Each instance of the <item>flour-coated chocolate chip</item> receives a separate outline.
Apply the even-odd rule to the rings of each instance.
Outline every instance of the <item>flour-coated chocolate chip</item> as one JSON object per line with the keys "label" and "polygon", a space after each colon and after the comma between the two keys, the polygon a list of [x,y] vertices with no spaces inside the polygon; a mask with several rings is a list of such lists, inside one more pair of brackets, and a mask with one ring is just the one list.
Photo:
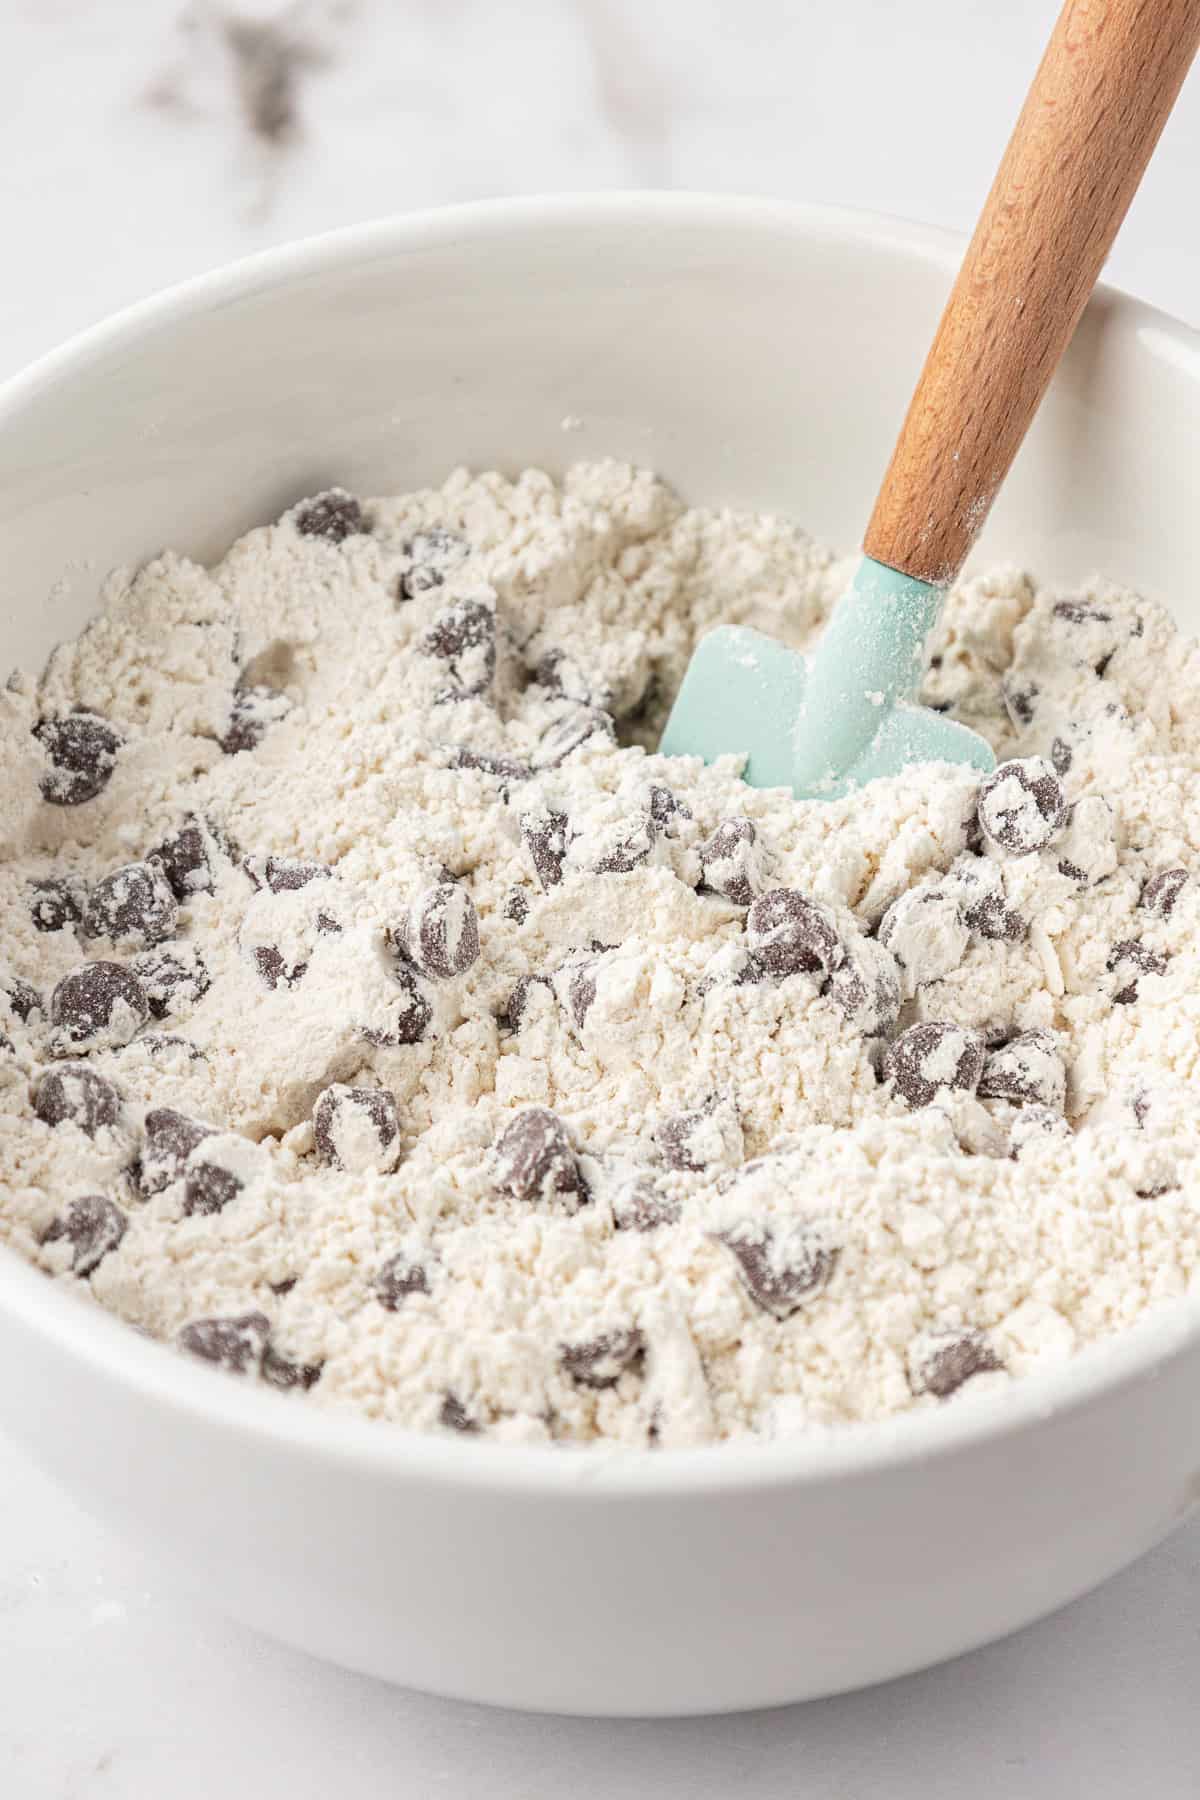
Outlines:
{"label": "flour-coated chocolate chip", "polygon": [[295,986],[302,980],[308,969],[308,960],[302,960],[289,967],[281,951],[274,945],[253,946],[252,956],[255,967],[265,986],[274,992],[282,986],[289,989]]}
{"label": "flour-coated chocolate chip", "polygon": [[199,1158],[189,1163],[185,1173],[182,1209],[185,1216],[210,1216],[219,1213],[242,1191],[243,1183],[232,1171]]}
{"label": "flour-coated chocolate chip", "polygon": [[1083,887],[1095,885],[1117,869],[1116,821],[1113,809],[1101,795],[1086,795],[1070,807],[1064,831],[1055,844],[1052,852],[1059,872]]}
{"label": "flour-coated chocolate chip", "polygon": [[1001,688],[1001,696],[1012,724],[1018,729],[1023,729],[1031,725],[1036,715],[1036,703],[1039,696],[1039,690],[1036,684],[1021,685],[1005,682]]}
{"label": "flour-coated chocolate chip", "polygon": [[828,997],[838,1006],[852,1027],[868,1038],[883,1036],[893,1028],[902,1005],[902,978],[898,963],[889,948],[872,939],[860,936],[847,942],[845,959],[833,970],[826,992]]}
{"label": "flour-coated chocolate chip", "polygon": [[551,695],[606,709],[612,695],[602,684],[597,684],[567,652],[558,646],[544,651],[532,668],[532,681]]}
{"label": "flour-coated chocolate chip", "polygon": [[147,1112],[143,1126],[143,1141],[136,1174],[136,1183],[143,1196],[148,1198],[160,1192],[183,1176],[193,1153],[203,1141],[214,1134],[214,1127],[192,1119],[170,1107],[156,1107]]}
{"label": "flour-coated chocolate chip", "polygon": [[763,886],[763,860],[757,845],[757,828],[749,818],[737,817],[723,821],[700,845],[698,850],[704,887],[740,906],[750,906]]}
{"label": "flour-coated chocolate chip", "polygon": [[44,1000],[39,990],[23,978],[4,972],[0,977],[0,990],[13,1016],[23,1024],[28,1024],[34,1014],[43,1014],[45,1010]]}
{"label": "flour-coated chocolate chip", "polygon": [[390,1009],[387,1026],[370,1026],[365,1032],[366,1040],[381,1046],[412,1046],[422,1041],[432,1020],[433,1009],[422,990],[416,970],[404,954],[397,954],[391,970],[398,992]]}
{"label": "flour-coated chocolate chip", "polygon": [[638,1373],[645,1359],[646,1345],[641,1332],[635,1327],[604,1332],[589,1340],[560,1347],[560,1360],[565,1373],[579,1385],[596,1390],[602,1390],[614,1387],[625,1373]]}
{"label": "flour-coated chocolate chip", "polygon": [[569,825],[566,815],[552,808],[542,807],[522,814],[519,821],[521,836],[536,875],[544,891],[561,883],[569,840]]}
{"label": "flour-coated chocolate chip", "polygon": [[505,1031],[516,1032],[521,1028],[528,1008],[530,997],[534,989],[540,987],[552,994],[553,988],[550,978],[540,973],[530,973],[521,977],[517,982],[498,1016],[498,1022]]}
{"label": "flour-coated chocolate chip", "polygon": [[594,708],[574,706],[549,725],[542,735],[533,759],[533,769],[543,772],[559,767],[576,751],[586,745],[612,744],[615,739],[615,728],[611,717],[607,712]]}
{"label": "flour-coated chocolate chip", "polygon": [[669,835],[679,819],[692,819],[691,809],[665,784],[652,784],[648,792],[647,804],[650,815],[657,825]]}
{"label": "flour-coated chocolate chip", "polygon": [[106,1256],[120,1245],[127,1227],[126,1214],[106,1196],[91,1194],[72,1200],[64,1215],[54,1220],[42,1237],[42,1244],[65,1240],[70,1244],[72,1253],[71,1270],[80,1279],[89,1276]]}
{"label": "flour-coated chocolate chip", "polygon": [[640,1172],[620,1182],[612,1196],[611,1205],[614,1224],[617,1229],[646,1232],[679,1222],[682,1211],[681,1201],[659,1189],[651,1174]]}
{"label": "flour-coated chocolate chip", "polygon": [[1110,623],[1113,615],[1095,603],[1083,599],[1067,598],[1055,602],[1052,611],[1054,617],[1077,626],[1098,623]]}
{"label": "flour-coated chocolate chip", "polygon": [[505,920],[519,925],[525,922],[529,913],[529,899],[523,889],[513,887],[506,896],[502,908],[502,915]]}
{"label": "flour-coated chocolate chip", "polygon": [[967,1381],[980,1374],[1002,1371],[1004,1365],[984,1334],[976,1329],[942,1333],[942,1342],[930,1341],[923,1359],[919,1362],[915,1375],[914,1388],[919,1393],[929,1393],[939,1398],[946,1398],[959,1390]]}
{"label": "flour-coated chocolate chip", "polygon": [[1044,848],[1056,838],[1067,822],[1067,804],[1054,766],[1045,758],[1039,756],[1003,762],[981,782],[978,803],[978,820],[985,837],[999,850],[1010,856],[1026,856]]}
{"label": "flour-coated chocolate chip", "polygon": [[977,1090],[980,1099],[1003,1099],[1019,1105],[1035,1103],[1061,1111],[1065,1101],[1066,1071],[1054,1034],[1039,1028],[1021,1033],[987,1055]]}
{"label": "flour-coated chocolate chip", "polygon": [[820,1233],[803,1224],[781,1228],[766,1223],[744,1222],[714,1235],[733,1255],[742,1284],[755,1304],[779,1320],[788,1318],[827,1286],[838,1263],[838,1250],[824,1243]]}
{"label": "flour-coated chocolate chip", "polygon": [[460,535],[439,524],[417,532],[405,547],[405,554],[410,558],[410,566],[400,577],[398,596],[403,601],[411,600],[444,584],[446,572],[469,554],[469,545]]}
{"label": "flour-coated chocolate chip", "polygon": [[596,873],[628,873],[648,862],[653,854],[660,830],[647,811],[631,827],[621,830],[614,841],[610,842],[591,865]]}
{"label": "flour-coated chocolate chip", "polygon": [[471,896],[463,885],[454,881],[436,883],[419,893],[410,906],[403,932],[402,941],[419,972],[431,980],[449,980],[465,974],[480,957],[480,942],[478,918]]}
{"label": "flour-coated chocolate chip", "polygon": [[163,871],[154,862],[136,862],[121,866],[97,883],[93,889],[82,922],[83,935],[89,939],[104,938],[121,947],[144,948],[160,943],[173,936],[178,926],[178,904]]}
{"label": "flour-coated chocolate chip", "polygon": [[941,1092],[975,1093],[983,1070],[985,1051],[983,1039],[978,1032],[947,1021],[928,1021],[911,1026],[898,1037],[888,1051],[883,1064],[884,1079],[892,1081],[897,1095],[913,1110],[929,1106]]}
{"label": "flour-coated chocolate chip", "polygon": [[958,897],[950,888],[941,885],[908,890],[897,898],[882,916],[878,931],[878,941],[890,951],[902,970],[904,997],[912,998],[919,987],[945,978],[959,967],[970,941],[970,930],[963,918]]}
{"label": "flour-coated chocolate chip", "polygon": [[712,1166],[731,1166],[740,1162],[743,1154],[742,1131],[735,1104],[727,1095],[711,1094],[699,1106],[667,1117],[659,1122],[654,1131],[654,1140],[664,1163],[670,1169],[686,1172],[700,1172]]}
{"label": "flour-coated chocolate chip", "polygon": [[109,785],[123,738],[107,720],[86,711],[79,711],[57,718],[42,719],[32,731],[45,752],[49,766],[41,778],[40,789],[43,798],[53,805],[76,806],[94,799]]}
{"label": "flour-coated chocolate chip", "polygon": [[955,860],[945,880],[945,886],[957,897],[963,922],[977,935],[991,941],[1020,942],[1028,935],[1028,922],[1007,903],[1002,872],[998,865],[986,857],[966,851]]}
{"label": "flour-coated chocolate chip", "polygon": [[1050,760],[1058,776],[1064,776],[1071,768],[1074,760],[1074,752],[1072,747],[1062,736],[1055,736],[1052,742],[1050,750]]}
{"label": "flour-coated chocolate chip", "polygon": [[439,1414],[438,1422],[442,1428],[462,1434],[477,1434],[481,1429],[478,1423],[470,1415],[460,1399],[453,1392],[447,1391],[444,1396]]}
{"label": "flour-coated chocolate chip", "polygon": [[256,890],[266,889],[276,895],[300,890],[315,882],[332,878],[332,870],[326,865],[308,860],[298,860],[271,855],[264,857],[245,857],[241,865]]}
{"label": "flour-coated chocolate chip", "polygon": [[70,1122],[92,1138],[100,1128],[114,1126],[121,1116],[121,1095],[114,1085],[85,1064],[77,1062],[63,1062],[44,1072],[34,1087],[33,1102],[35,1115],[44,1123],[52,1127]]}
{"label": "flour-coated chocolate chip", "polygon": [[496,621],[493,607],[480,601],[466,599],[458,601],[438,616],[420,641],[418,647],[424,654],[448,664],[454,689],[446,697],[465,698],[482,694],[490,686],[496,666]]}
{"label": "flour-coated chocolate chip", "polygon": [[1013,1119],[1009,1129],[1008,1152],[1010,1158],[1016,1162],[1032,1147],[1052,1139],[1068,1139],[1073,1135],[1069,1124],[1062,1112],[1054,1107],[1035,1103],[1023,1105]]}
{"label": "flour-coated chocolate chip", "polygon": [[335,487],[303,501],[294,508],[291,516],[296,529],[303,536],[322,539],[334,545],[340,545],[350,536],[363,534],[366,530],[361,505],[357,498],[342,488]]}
{"label": "flour-coated chocolate chip", "polygon": [[212,862],[219,849],[215,835],[207,824],[192,815],[175,831],[148,853],[146,860],[155,864],[160,868],[176,900],[182,903],[200,893],[208,893],[213,890],[214,878]]}
{"label": "flour-coated chocolate chip", "polygon": [[402,1251],[389,1259],[380,1269],[375,1280],[375,1297],[386,1310],[398,1312],[406,1300],[415,1295],[427,1295],[431,1292],[425,1266]]}
{"label": "flour-coated chocolate chip", "polygon": [[1161,871],[1146,881],[1140,893],[1139,906],[1159,919],[1166,920],[1172,916],[1179,898],[1189,879],[1188,873],[1183,867],[1173,867]]}
{"label": "flour-coated chocolate chip", "polygon": [[180,946],[174,949],[149,951],[134,959],[131,965],[146,993],[151,1016],[157,1020],[162,1020],[182,1006],[195,1005],[211,987],[209,974],[200,954],[188,946]]}
{"label": "flour-coated chocolate chip", "polygon": [[518,1113],[503,1130],[495,1146],[497,1187],[513,1199],[529,1203],[561,1201],[573,1212],[582,1198],[582,1180],[567,1131],[559,1117],[543,1106],[532,1106]]}
{"label": "flour-coated chocolate chip", "polygon": [[72,877],[49,877],[31,883],[29,903],[31,916],[35,927],[40,933],[52,933],[80,924],[87,901],[87,888],[81,879]]}
{"label": "flour-coated chocolate chip", "polygon": [[323,1371],[323,1364],[298,1363],[284,1355],[268,1340],[263,1353],[260,1373],[263,1381],[276,1388],[285,1391],[296,1389],[308,1392],[317,1383]]}
{"label": "flour-coated chocolate chip", "polygon": [[176,1339],[180,1348],[199,1359],[235,1374],[259,1374],[268,1340],[269,1322],[262,1312],[252,1311],[234,1317],[198,1319],[184,1326]]}
{"label": "flour-coated chocolate chip", "polygon": [[1106,964],[1108,972],[1117,974],[1117,989],[1113,995],[1114,1004],[1125,1005],[1133,1004],[1139,997],[1139,978],[1146,975],[1162,975],[1167,971],[1168,959],[1165,954],[1155,951],[1138,940],[1126,939],[1114,945]]}
{"label": "flour-coated chocolate chip", "polygon": [[567,988],[569,1008],[576,1027],[582,1031],[588,1014],[597,997],[597,965],[595,959],[589,959],[580,963],[571,974]]}
{"label": "flour-coated chocolate chip", "polygon": [[314,1142],[318,1156],[327,1166],[355,1173],[386,1173],[395,1168],[400,1152],[400,1131],[398,1111],[394,1095],[383,1089],[334,1084],[320,1094],[313,1111]]}
{"label": "flour-coated chocolate chip", "polygon": [[289,708],[289,701],[276,690],[260,684],[236,689],[232,699],[229,721],[219,741],[222,752],[231,756],[255,749],[261,742],[266,732]]}
{"label": "flour-coated chocolate chip", "polygon": [[759,965],[777,980],[799,973],[812,974],[822,985],[844,957],[844,948],[836,928],[825,910],[795,890],[777,888],[755,900],[746,917],[746,939],[752,953]]}
{"label": "flour-coated chocolate chip", "polygon": [[119,1046],[129,1041],[150,1016],[147,997],[135,975],[123,965],[99,960],[83,965],[61,979],[52,993],[50,1015],[55,1034],[50,1047],[53,1055],[68,1055],[73,1051]]}
{"label": "flour-coated chocolate chip", "polygon": [[532,778],[533,770],[529,764],[511,756],[476,750],[465,746],[457,746],[451,753],[448,767],[455,769],[475,769],[506,784],[519,784]]}

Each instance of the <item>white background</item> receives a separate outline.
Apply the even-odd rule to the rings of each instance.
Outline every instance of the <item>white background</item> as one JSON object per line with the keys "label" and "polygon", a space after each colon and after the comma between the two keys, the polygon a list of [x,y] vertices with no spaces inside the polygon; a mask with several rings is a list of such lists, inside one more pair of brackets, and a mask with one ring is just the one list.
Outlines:
{"label": "white background", "polygon": [[[315,0],[283,10],[249,0],[0,0],[0,231],[0,375],[115,307],[176,279],[281,240],[385,212],[505,192],[639,185],[753,191],[875,207],[963,228],[971,223],[1056,10],[1054,0],[466,0]],[[607,1723],[523,1718],[424,1699],[322,1667],[225,1624],[105,1532],[0,1443],[0,1792],[6,1800],[314,1800],[439,1795],[505,1800],[817,1797],[828,1800],[1039,1800],[1081,1794],[1092,1800],[1193,1800],[1200,1791],[1200,1522],[1093,1597],[1002,1646],[871,1693],[763,1715],[673,1723]],[[1112,278],[1171,311],[1200,323],[1200,73],[1173,118],[1111,264]],[[298,49],[285,108],[295,123],[274,142],[250,130],[228,15],[279,23]]]}

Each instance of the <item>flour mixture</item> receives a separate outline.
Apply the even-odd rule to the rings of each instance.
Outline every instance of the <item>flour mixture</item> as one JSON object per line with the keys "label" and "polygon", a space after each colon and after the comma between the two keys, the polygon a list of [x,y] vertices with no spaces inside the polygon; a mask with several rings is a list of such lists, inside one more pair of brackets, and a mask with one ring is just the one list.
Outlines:
{"label": "flour mixture", "polygon": [[696,635],[719,621],[747,623],[801,646],[817,633],[848,571],[786,520],[688,510],[652,475],[602,463],[550,478],[453,475],[441,490],[365,502],[333,489],[244,537],[211,572],[171,553],[109,580],[101,613],[38,677],[14,674],[0,700],[0,1236],[53,1277],[191,1356],[292,1393],[290,1402],[500,1440],[682,1445],[876,1418],[992,1390],[1116,1331],[1199,1282],[1197,868],[1200,857],[1200,660],[1157,606],[1100,582],[1058,594],[1013,571],[963,583],[950,598],[924,696],[989,737],[1001,762],[993,777],[931,765],[828,805],[744,787],[733,758],[709,768],[652,750]]}

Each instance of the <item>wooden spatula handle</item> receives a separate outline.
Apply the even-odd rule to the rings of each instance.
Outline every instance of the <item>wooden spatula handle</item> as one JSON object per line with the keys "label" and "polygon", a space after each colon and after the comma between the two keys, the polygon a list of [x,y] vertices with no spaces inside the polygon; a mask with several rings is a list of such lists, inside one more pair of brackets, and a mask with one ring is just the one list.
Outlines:
{"label": "wooden spatula handle", "polygon": [[[864,548],[873,559],[929,582],[948,582],[958,573],[1001,485],[1086,303],[1200,42],[1200,0],[1067,0],[1010,140],[933,342],[865,535]],[[1180,215],[1179,229],[1200,231],[1200,219]]]}

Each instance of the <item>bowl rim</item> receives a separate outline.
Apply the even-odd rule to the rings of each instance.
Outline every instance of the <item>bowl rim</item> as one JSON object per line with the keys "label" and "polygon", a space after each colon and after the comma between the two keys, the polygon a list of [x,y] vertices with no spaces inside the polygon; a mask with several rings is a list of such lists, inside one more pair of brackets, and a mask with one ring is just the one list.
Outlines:
{"label": "bowl rim", "polygon": [[[1060,1365],[1019,1378],[1009,1389],[961,1398],[954,1407],[898,1414],[880,1421],[811,1428],[794,1437],[656,1450],[625,1446],[504,1445],[403,1427],[337,1410],[288,1404],[276,1393],[225,1378],[146,1337],[89,1299],[51,1281],[15,1249],[0,1245],[0,1311],[62,1356],[78,1359],[133,1400],[236,1439],[390,1480],[418,1479],[457,1488],[610,1499],[617,1495],[673,1498],[827,1482],[897,1471],[1004,1441],[1017,1432],[1082,1411],[1112,1394],[1158,1375],[1175,1356],[1200,1343],[1200,1289],[1158,1304],[1128,1330],[1085,1347]],[[0,428],[19,423],[20,410],[89,366],[187,319],[330,270],[468,240],[477,242],[610,224],[708,227],[716,232],[851,244],[873,253],[885,248],[952,273],[966,240],[960,233],[866,210],[734,195],[616,190],[487,200],[385,217],[286,243],[170,286],[81,331],[0,384]],[[1088,305],[1142,336],[1200,383],[1200,330],[1104,283]]]}

